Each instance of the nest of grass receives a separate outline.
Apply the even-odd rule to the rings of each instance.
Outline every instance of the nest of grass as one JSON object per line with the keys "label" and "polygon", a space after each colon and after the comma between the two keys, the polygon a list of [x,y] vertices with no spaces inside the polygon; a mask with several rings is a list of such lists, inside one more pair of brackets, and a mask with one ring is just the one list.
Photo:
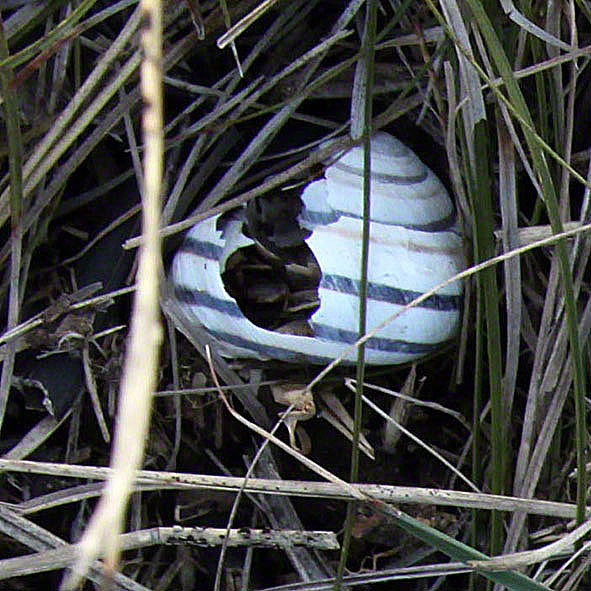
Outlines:
{"label": "nest of grass", "polygon": [[[0,211],[3,275],[2,370],[0,380],[0,487],[1,575],[3,589],[58,588],[64,570],[82,556],[89,562],[79,575],[104,583],[103,553],[113,589],[316,589],[363,584],[392,589],[456,589],[490,580],[505,589],[572,589],[585,585],[589,554],[585,543],[588,347],[591,318],[587,264],[591,249],[585,230],[590,217],[589,68],[591,13],[586,4],[540,5],[528,15],[468,0],[463,5],[403,2],[279,2],[217,47],[230,26],[253,14],[258,2],[168,1],[162,6],[162,60],[148,37],[159,29],[156,7],[133,0],[7,0],[0,9],[0,75],[2,86]],[[347,147],[369,130],[384,129],[410,145],[454,194],[471,267],[466,274],[462,329],[455,344],[414,367],[332,369],[267,362],[228,361],[207,350],[208,338],[169,298],[165,272],[186,228],[279,187],[313,178],[325,154],[314,150],[326,138],[339,137],[333,149]],[[289,446],[289,430],[277,429],[278,443],[264,444],[279,418],[296,429],[277,401],[277,386],[286,382],[302,389],[314,383],[317,416],[305,423],[306,457]],[[124,514],[120,557],[106,538],[118,532],[120,516],[90,519],[99,504],[116,431],[114,462],[134,487],[127,514],[127,487],[114,496]],[[355,420],[366,453],[361,455],[326,421],[336,398]],[[142,129],[161,99],[140,83],[140,64],[163,72],[164,126]],[[162,227],[162,267],[155,249],[151,267],[137,256],[142,213],[147,243],[156,223]],[[136,281],[151,277],[151,310],[146,331],[135,317],[144,307],[131,303]],[[154,324],[158,288],[166,329],[161,348]],[[128,398],[129,383],[139,376],[148,397]],[[402,422],[404,434],[382,415]],[[491,554],[507,561],[485,564]],[[370,400],[361,412],[360,393]]]}

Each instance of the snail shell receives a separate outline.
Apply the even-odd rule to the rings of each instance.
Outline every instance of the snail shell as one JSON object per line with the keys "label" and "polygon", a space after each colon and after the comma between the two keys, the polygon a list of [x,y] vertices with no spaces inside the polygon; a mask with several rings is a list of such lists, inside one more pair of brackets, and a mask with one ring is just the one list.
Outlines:
{"label": "snail shell", "polygon": [[[308,184],[301,195],[284,207],[275,196],[221,218],[204,220],[192,228],[173,261],[172,276],[176,298],[194,320],[205,327],[220,347],[219,352],[228,356],[324,363],[343,353],[357,338],[362,234],[363,149],[356,147],[344,153],[326,169],[324,178]],[[371,213],[368,276],[367,329],[374,328],[416,297],[459,272],[464,266],[462,239],[457,231],[454,205],[441,182],[408,147],[382,131],[371,138]],[[459,322],[462,286],[458,280],[395,319],[366,343],[365,358],[369,364],[392,364],[408,362],[431,353],[456,333]],[[356,351],[348,351],[345,361],[356,362]]]}

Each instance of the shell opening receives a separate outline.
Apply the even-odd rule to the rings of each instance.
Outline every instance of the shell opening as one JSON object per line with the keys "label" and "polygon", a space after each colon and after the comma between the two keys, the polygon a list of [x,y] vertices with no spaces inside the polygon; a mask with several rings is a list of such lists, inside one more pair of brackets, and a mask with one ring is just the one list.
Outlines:
{"label": "shell opening", "polygon": [[285,211],[285,199],[277,210],[276,217],[268,215],[274,204],[269,198],[261,203],[259,198],[246,213],[246,220],[242,225],[242,235],[250,239],[255,243],[236,248],[227,258],[221,270],[221,276],[225,290],[236,302],[244,316],[256,326],[282,334],[314,337],[314,331],[310,319],[320,306],[318,290],[322,274],[319,263],[304,239],[311,233],[299,225],[296,218],[301,208],[301,202],[289,211]]}

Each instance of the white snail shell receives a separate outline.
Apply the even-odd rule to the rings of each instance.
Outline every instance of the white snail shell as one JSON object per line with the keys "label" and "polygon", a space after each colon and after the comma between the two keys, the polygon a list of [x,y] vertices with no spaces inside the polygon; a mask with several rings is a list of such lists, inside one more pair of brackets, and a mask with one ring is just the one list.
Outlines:
{"label": "white snail shell", "polygon": [[[230,257],[239,250],[256,244],[244,231],[244,217],[236,216],[226,221],[222,231],[216,228],[216,219],[205,220],[192,228],[173,262],[172,276],[176,297],[189,315],[206,328],[220,347],[219,352],[228,356],[324,363],[333,359],[347,349],[357,339],[362,228],[363,149],[356,147],[342,154],[325,172],[325,178],[308,184],[300,197],[303,205],[298,217],[299,225],[312,231],[305,241],[319,264],[321,275],[318,291],[320,304],[309,320],[312,336],[285,334],[256,325],[246,317],[237,302],[227,291],[221,276]],[[464,269],[462,240],[457,230],[454,207],[443,185],[409,148],[390,135],[381,132],[374,135],[371,142],[371,214],[368,277],[367,330],[378,325],[416,297]],[[366,343],[365,356],[369,364],[395,364],[417,359],[434,351],[456,333],[459,323],[462,283],[456,280],[420,305],[405,312],[381,330]],[[345,361],[356,362],[357,351],[347,352]]]}

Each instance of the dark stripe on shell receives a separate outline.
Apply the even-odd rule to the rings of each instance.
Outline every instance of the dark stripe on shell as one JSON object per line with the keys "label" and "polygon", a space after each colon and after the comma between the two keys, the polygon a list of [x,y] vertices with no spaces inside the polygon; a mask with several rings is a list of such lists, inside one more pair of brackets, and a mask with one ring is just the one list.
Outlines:
{"label": "dark stripe on shell", "polygon": [[423,224],[400,224],[405,228],[413,230],[433,233],[453,230],[456,223],[456,213],[455,208],[449,215],[441,219],[431,222]]}
{"label": "dark stripe on shell", "polygon": [[187,237],[183,243],[180,249],[181,252],[193,254],[212,260],[219,260],[223,252],[223,248],[216,244],[198,240],[192,237]]}
{"label": "dark stripe on shell", "polygon": [[[420,296],[422,292],[403,289],[371,282],[368,285],[368,298],[372,300],[381,301],[404,306]],[[358,296],[360,292],[360,281],[343,276],[331,274],[322,274],[320,287],[332,291]],[[459,310],[461,306],[461,297],[456,295],[434,294],[416,307],[441,311],[450,311]],[[182,251],[210,259],[215,260],[221,255],[221,248],[213,244],[192,239],[187,239]],[[188,293],[183,295],[181,300],[190,303],[201,303],[190,301],[191,297],[205,298],[210,296],[205,292],[188,290]],[[234,304],[235,310],[233,315],[241,315],[238,306]],[[176,285],[175,289],[183,291],[184,287]],[[214,306],[203,303],[208,307],[216,307]],[[225,313],[231,314],[229,308]]]}
{"label": "dark stripe on shell", "polygon": [[[370,282],[367,287],[368,298],[372,300],[382,301],[404,306],[423,294],[420,292],[403,289]],[[360,281],[343,276],[323,274],[320,283],[320,287],[332,291],[358,296],[360,292]],[[440,311],[455,311],[460,309],[461,303],[461,297],[456,295],[434,294],[418,305],[417,307]]]}
{"label": "dark stripe on shell", "polygon": [[[367,348],[380,351],[410,354],[424,355],[433,351],[440,347],[440,343],[417,343],[378,337],[371,337],[365,344]],[[317,324],[312,321],[315,336],[324,340],[351,345],[358,340],[358,333],[339,328],[326,325]]]}
{"label": "dark stripe on shell", "polygon": [[292,362],[309,363],[322,364],[329,363],[333,358],[326,356],[321,356],[306,354],[279,347],[261,344],[244,338],[239,336],[219,331],[215,331],[207,329],[209,333],[223,343],[233,345],[248,350],[255,351],[274,359]]}
{"label": "dark stripe on shell", "polygon": [[[329,225],[336,222],[343,216],[361,220],[361,216],[348,212],[337,210],[330,212],[325,212],[311,211],[304,208],[297,218],[302,223],[307,223],[311,225]],[[412,230],[432,233],[452,230],[456,222],[456,212],[454,210],[446,217],[423,224],[410,224],[387,222],[378,222],[387,225],[401,227]]]}
{"label": "dark stripe on shell", "polygon": [[298,221],[305,223],[309,223],[313,225],[328,225],[337,222],[342,214],[343,213],[332,210],[330,212],[318,211],[312,211],[304,207],[298,216]]}
{"label": "dark stripe on shell", "polygon": [[[392,226],[401,227],[412,230],[433,233],[452,230],[456,222],[456,213],[454,209],[448,216],[437,220],[423,224],[406,224],[400,223],[378,222],[379,223]],[[356,219],[362,219],[362,217],[348,212],[339,211],[335,212],[340,216],[344,216]]]}
{"label": "dark stripe on shell", "polygon": [[175,285],[175,295],[178,301],[185,304],[201,306],[217,310],[229,316],[239,318],[243,318],[244,316],[238,305],[232,300],[225,300],[211,296],[207,292],[198,290],[185,286],[179,285]]}
{"label": "dark stripe on shell", "polygon": [[[234,302],[212,297],[207,293],[181,286],[175,286],[175,296],[181,303],[200,306],[213,309],[232,317],[246,320],[239,308]],[[396,352],[417,355],[423,355],[437,349],[439,344],[416,343],[377,337],[371,337],[366,344],[366,348],[388,352]],[[356,332],[313,322],[313,328],[316,337],[327,341],[349,345],[354,343],[358,336]],[[234,335],[224,333],[223,340],[231,344],[257,350],[274,357],[284,358],[275,354],[283,348],[268,346]],[[222,334],[207,328],[213,335]]]}
{"label": "dark stripe on shell", "polygon": [[[266,345],[232,334],[221,331],[216,331],[208,330],[208,332],[221,341],[245,349],[259,352],[271,358],[293,362],[322,363],[327,363],[333,360],[334,357],[314,355],[307,353],[298,352],[276,346]],[[441,347],[441,343],[432,345],[408,343],[400,341],[386,341],[390,346],[387,348],[376,347],[372,346],[378,339],[372,338],[366,344],[366,348],[390,352],[397,352],[412,355],[424,355],[436,351]],[[355,342],[356,338],[350,342],[342,342],[349,345]],[[354,363],[345,361],[346,364]]]}
{"label": "dark stripe on shell", "polygon": [[[422,173],[414,176],[406,176],[389,174],[372,171],[371,176],[372,180],[386,184],[409,185],[417,184],[425,181],[429,174],[429,169],[423,165],[424,169]],[[355,176],[362,177],[364,176],[364,170],[361,168],[353,167],[340,162],[336,162],[332,165],[338,169],[351,174]]]}

